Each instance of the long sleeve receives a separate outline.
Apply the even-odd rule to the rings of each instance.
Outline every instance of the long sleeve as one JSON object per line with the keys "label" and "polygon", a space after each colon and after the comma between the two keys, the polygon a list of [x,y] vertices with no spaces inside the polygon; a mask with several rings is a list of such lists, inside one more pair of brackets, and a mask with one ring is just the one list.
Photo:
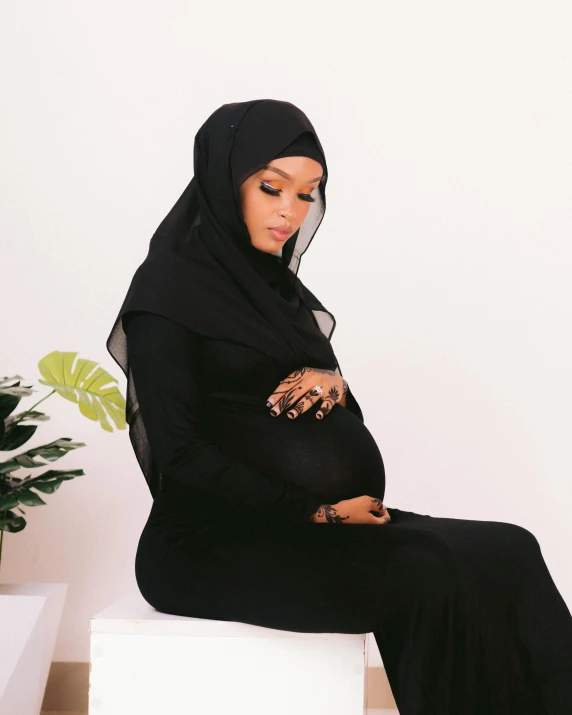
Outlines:
{"label": "long sleeve", "polygon": [[222,510],[231,508],[234,512],[242,505],[252,508],[264,518],[306,522],[322,503],[316,495],[295,485],[257,471],[239,462],[227,458],[213,441],[208,439],[201,419],[203,394],[198,383],[197,349],[201,336],[182,325],[163,316],[143,311],[137,311],[126,315],[123,323],[127,338],[130,366],[144,426],[154,458],[164,480],[174,480],[189,486],[191,490],[216,499]]}

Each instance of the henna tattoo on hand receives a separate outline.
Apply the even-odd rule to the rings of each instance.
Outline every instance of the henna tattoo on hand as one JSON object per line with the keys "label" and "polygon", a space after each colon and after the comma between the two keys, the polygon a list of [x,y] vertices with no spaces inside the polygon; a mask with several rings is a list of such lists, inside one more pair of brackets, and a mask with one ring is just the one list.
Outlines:
{"label": "henna tattoo on hand", "polygon": [[[279,412],[287,411],[291,407],[298,414],[302,413],[304,405],[304,401],[294,404],[297,400],[296,390],[303,390],[301,383],[303,376],[307,373],[313,372],[335,376],[339,375],[336,371],[328,369],[309,367],[304,366],[294,371],[280,383],[287,387],[283,390],[275,390],[270,397],[277,395],[282,395],[273,406],[269,399],[265,405],[272,408],[269,413],[273,416],[277,416]],[[323,398],[322,405],[315,417],[322,418],[329,412],[335,403],[340,401],[349,388],[346,380],[342,378],[343,382],[341,395],[339,388],[334,385],[330,388],[327,395]],[[315,396],[321,394],[316,388],[312,388],[309,392],[310,395]],[[292,418],[297,416],[293,413]]]}
{"label": "henna tattoo on hand", "polygon": [[324,504],[319,506],[316,512],[318,517],[325,516],[327,523],[341,523],[345,520],[349,519],[349,516],[345,517],[340,516],[335,508],[331,505],[327,504]]}
{"label": "henna tattoo on hand", "polygon": [[334,384],[330,389],[328,393],[328,398],[331,398],[333,402],[337,402],[340,398],[341,397],[340,393],[338,389]]}
{"label": "henna tattoo on hand", "polygon": [[[372,498],[372,502],[373,508],[369,510],[374,516],[379,517],[383,516],[383,513],[386,508],[383,503],[381,499],[377,498]],[[388,512],[384,518],[384,523],[391,523],[391,517]]]}
{"label": "henna tattoo on hand", "polygon": [[310,367],[311,368],[307,368],[307,370],[320,373],[321,374],[327,374],[331,376],[335,376],[337,374],[335,371],[327,369],[318,368],[314,368]]}
{"label": "henna tattoo on hand", "polygon": [[307,373],[313,371],[322,374],[327,374],[333,376],[338,375],[335,371],[328,369],[319,368],[313,367],[303,367],[293,371],[291,375],[293,379],[297,379],[301,377]]}
{"label": "henna tattoo on hand", "polygon": [[382,511],[384,509],[384,505],[381,499],[377,498],[372,498],[372,501],[375,506],[376,506],[378,511]]}
{"label": "henna tattoo on hand", "polygon": [[[330,504],[323,504],[318,507],[315,513],[317,517],[325,517],[326,522],[336,524],[341,523],[351,517],[349,516],[344,517],[339,515],[335,507]],[[371,498],[373,508],[369,511],[374,513],[377,516],[381,516],[385,508],[382,500],[378,498]],[[392,520],[388,513],[383,523],[388,523]]]}
{"label": "henna tattoo on hand", "polygon": [[335,385],[330,388],[327,395],[324,399],[323,403],[316,415],[317,419],[321,419],[329,413],[335,403],[339,401],[341,397],[340,393],[337,387]]}
{"label": "henna tattoo on hand", "polygon": [[290,389],[281,397],[270,411],[271,416],[276,416],[278,412],[289,408],[292,404],[297,398],[295,394],[295,389]]}
{"label": "henna tattoo on hand", "polygon": [[300,414],[303,411],[304,407],[304,399],[302,398],[296,403],[288,413],[288,416],[292,418],[296,417],[296,413]]}

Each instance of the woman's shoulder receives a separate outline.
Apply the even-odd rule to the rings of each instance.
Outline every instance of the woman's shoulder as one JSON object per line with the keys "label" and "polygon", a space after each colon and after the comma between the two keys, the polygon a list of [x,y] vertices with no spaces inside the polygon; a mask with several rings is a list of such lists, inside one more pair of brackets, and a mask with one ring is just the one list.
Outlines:
{"label": "woman's shoulder", "polygon": [[122,315],[122,324],[125,331],[127,327],[133,325],[142,326],[173,326],[173,328],[179,328],[186,331],[195,332],[178,321],[165,315],[146,310],[130,310]]}
{"label": "woman's shoulder", "polygon": [[177,340],[183,345],[194,344],[200,340],[200,334],[176,320],[164,315],[145,310],[132,310],[122,315],[122,325],[130,346],[139,344],[144,341],[147,345],[152,342],[161,346],[171,345]]}

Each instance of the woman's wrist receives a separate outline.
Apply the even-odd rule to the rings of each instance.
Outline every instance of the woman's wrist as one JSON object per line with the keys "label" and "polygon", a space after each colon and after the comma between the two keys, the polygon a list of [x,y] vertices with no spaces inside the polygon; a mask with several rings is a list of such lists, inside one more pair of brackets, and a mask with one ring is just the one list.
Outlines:
{"label": "woman's wrist", "polygon": [[344,407],[348,406],[347,405],[347,393],[349,390],[349,386],[345,378],[342,378],[343,383],[342,384],[342,395],[338,403]]}
{"label": "woman's wrist", "polygon": [[308,516],[308,520],[309,522],[318,523],[319,519],[318,516],[318,512],[323,504],[319,504],[314,506],[314,511]]}

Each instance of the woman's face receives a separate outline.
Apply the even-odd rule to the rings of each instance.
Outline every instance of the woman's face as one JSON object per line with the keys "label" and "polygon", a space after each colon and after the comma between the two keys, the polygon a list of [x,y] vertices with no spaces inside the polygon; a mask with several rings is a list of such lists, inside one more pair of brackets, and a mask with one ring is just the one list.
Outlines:
{"label": "woman's face", "polygon": [[[307,214],[311,203],[318,194],[318,187],[323,171],[321,164],[315,160],[305,156],[290,156],[274,159],[262,170],[252,175],[242,183],[239,189],[240,202],[243,216],[249,232],[251,243],[255,248],[268,253],[277,253],[289,237],[299,229]],[[288,233],[282,234],[273,232],[270,228],[284,228]]]}

